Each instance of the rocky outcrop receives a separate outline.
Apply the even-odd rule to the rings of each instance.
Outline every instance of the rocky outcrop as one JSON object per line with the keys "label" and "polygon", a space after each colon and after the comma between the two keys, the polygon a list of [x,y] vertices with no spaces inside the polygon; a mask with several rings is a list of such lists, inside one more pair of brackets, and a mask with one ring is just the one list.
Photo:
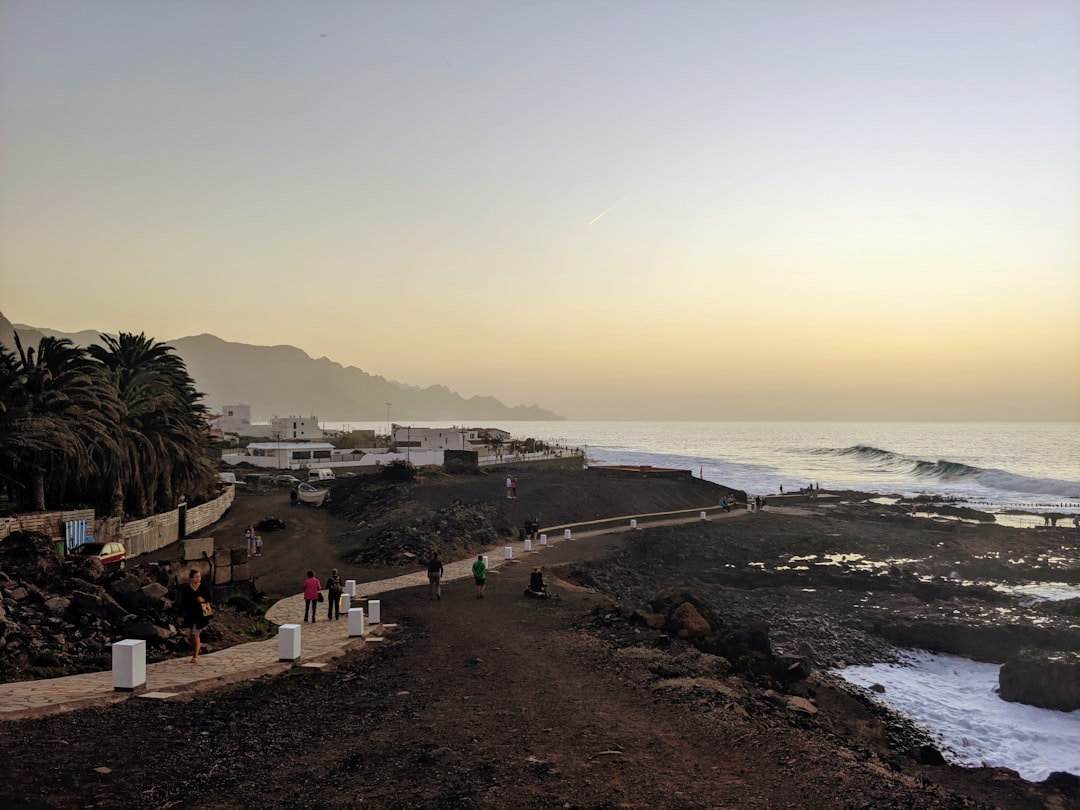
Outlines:
{"label": "rocky outcrop", "polygon": [[1002,663],[1016,657],[1024,648],[1036,648],[1046,650],[1080,650],[1080,630],[1053,630],[1031,625],[1012,624],[975,626],[931,621],[904,621],[875,624],[874,631],[898,646],[924,649],[935,652],[946,653],[992,663]]}
{"label": "rocky outcrop", "polygon": [[1049,709],[1070,712],[1080,708],[1080,653],[1049,653],[1031,650],[1025,650],[1015,659],[1003,665],[999,673],[1000,698],[1012,702],[1018,702]]}
{"label": "rocky outcrop", "polygon": [[93,558],[65,564],[57,552],[54,541],[46,535],[30,532],[16,532],[0,541],[0,659],[4,678],[21,678],[55,669],[59,672],[79,668],[78,662],[98,657],[94,664],[101,667],[100,656],[107,654],[109,645],[122,638],[143,638],[157,648],[180,649],[184,644],[175,625],[169,589],[173,574],[164,565],[133,568],[110,574]]}

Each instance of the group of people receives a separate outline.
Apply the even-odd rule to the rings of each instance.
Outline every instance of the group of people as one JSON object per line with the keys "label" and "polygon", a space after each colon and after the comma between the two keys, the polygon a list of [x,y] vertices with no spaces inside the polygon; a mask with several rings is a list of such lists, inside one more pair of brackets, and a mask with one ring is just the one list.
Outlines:
{"label": "group of people", "polygon": [[516,499],[518,495],[518,483],[516,477],[507,476],[506,481],[506,497],[509,499]]}
{"label": "group of people", "polygon": [[[305,602],[305,612],[303,621],[314,623],[317,617],[318,604],[323,601],[321,581],[315,576],[314,570],[309,570],[303,584],[303,594]],[[344,589],[344,585],[338,569],[334,568],[326,584],[327,596],[327,620],[336,620],[340,618],[340,606]]]}
{"label": "group of people", "polygon": [[262,548],[263,542],[261,537],[257,532],[254,525],[250,524],[245,531],[246,544],[248,557],[257,556],[262,557]]}

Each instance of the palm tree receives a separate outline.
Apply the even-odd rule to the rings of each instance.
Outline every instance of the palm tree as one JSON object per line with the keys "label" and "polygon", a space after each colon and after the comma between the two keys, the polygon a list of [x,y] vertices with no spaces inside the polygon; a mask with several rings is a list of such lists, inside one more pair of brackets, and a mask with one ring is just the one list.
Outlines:
{"label": "palm tree", "polygon": [[90,346],[89,354],[101,364],[120,407],[116,429],[121,449],[108,471],[108,478],[111,483],[110,510],[113,515],[130,514],[145,515],[157,508],[170,509],[176,506],[177,494],[192,494],[206,488],[214,477],[213,467],[206,453],[209,437],[205,419],[206,410],[181,358],[174,354],[173,348],[139,334],[121,333],[117,338],[102,334],[103,346]]}
{"label": "palm tree", "polygon": [[101,391],[94,363],[83,350],[65,339],[42,337],[37,348],[24,349],[17,333],[15,339],[17,354],[6,351],[0,354],[0,396],[4,401],[0,413],[0,468],[11,495],[21,503],[35,510],[44,511],[50,503],[59,503],[69,490],[77,490],[93,476],[92,448],[108,442]]}

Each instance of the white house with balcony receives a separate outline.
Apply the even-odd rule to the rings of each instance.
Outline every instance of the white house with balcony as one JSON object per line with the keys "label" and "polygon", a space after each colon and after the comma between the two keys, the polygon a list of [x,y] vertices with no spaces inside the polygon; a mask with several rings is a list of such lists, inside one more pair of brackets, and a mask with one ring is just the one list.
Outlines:
{"label": "white house with balcony", "polygon": [[489,436],[507,443],[511,434],[503,430],[491,428],[462,427],[428,428],[405,426],[394,424],[391,431],[392,443],[401,448],[408,448],[422,451],[473,450],[483,454],[489,451]]}

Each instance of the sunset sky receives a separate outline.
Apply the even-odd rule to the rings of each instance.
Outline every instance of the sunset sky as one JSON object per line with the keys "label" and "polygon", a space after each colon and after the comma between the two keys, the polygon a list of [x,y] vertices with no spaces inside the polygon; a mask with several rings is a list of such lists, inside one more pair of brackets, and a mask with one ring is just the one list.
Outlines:
{"label": "sunset sky", "polygon": [[0,0],[0,311],[14,322],[62,330],[134,331],[164,340],[202,333],[251,344],[287,344],[391,379],[546,407],[572,419],[1080,420],[1080,4],[1074,0],[781,1],[353,2],[246,0]]}

